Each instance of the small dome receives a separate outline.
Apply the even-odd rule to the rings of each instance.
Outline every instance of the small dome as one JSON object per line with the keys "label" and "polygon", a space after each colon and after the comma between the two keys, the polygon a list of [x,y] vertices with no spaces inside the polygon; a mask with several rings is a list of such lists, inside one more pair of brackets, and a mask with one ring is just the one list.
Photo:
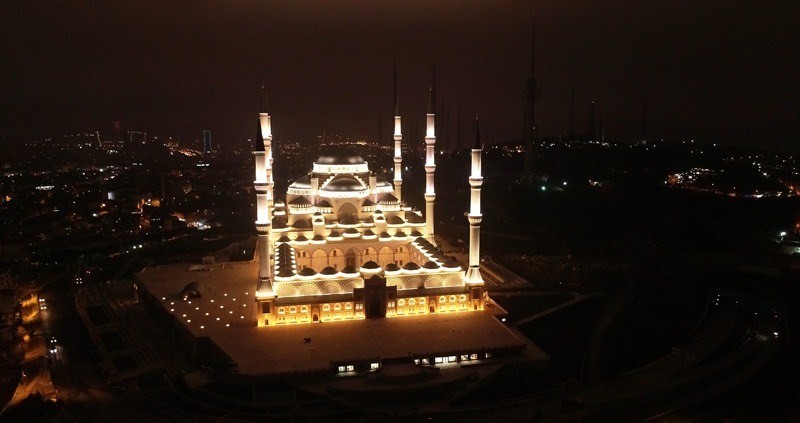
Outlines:
{"label": "small dome", "polygon": [[337,238],[341,237],[341,233],[335,230],[332,230],[328,236],[330,238]]}
{"label": "small dome", "polygon": [[324,241],[324,237],[321,235],[316,235],[311,239],[314,241]]}
{"label": "small dome", "polygon": [[352,215],[346,215],[339,219],[338,223],[345,225],[351,225],[358,224],[358,220],[356,216]]}
{"label": "small dome", "polygon": [[322,200],[316,205],[319,207],[325,207],[329,208],[333,206],[331,204],[330,202],[326,200]]}
{"label": "small dome", "polygon": [[358,273],[358,270],[353,266],[347,266],[342,269],[342,273],[350,273],[348,274]]}
{"label": "small dome", "polygon": [[366,262],[360,267],[362,267],[366,269],[380,269],[380,266],[374,261],[371,260]]}
{"label": "small dome", "polygon": [[305,175],[303,176],[298,178],[290,184],[289,188],[303,189],[307,189],[311,188],[310,179],[309,175]]}
{"label": "small dome", "polygon": [[384,205],[398,205],[399,203],[398,199],[392,194],[388,193],[382,197],[379,202],[379,204]]}
{"label": "small dome", "polygon": [[415,230],[410,233],[410,236],[415,237],[421,237],[422,235],[419,231]]}
{"label": "small dome", "polygon": [[427,261],[422,267],[426,269],[438,269],[440,266],[434,262],[432,261]]}
{"label": "small dome", "polygon": [[180,297],[184,300],[202,298],[201,289],[199,282],[193,281],[188,284],[182,289],[180,293]]}
{"label": "small dome", "polygon": [[374,236],[375,234],[372,230],[368,229],[361,234],[364,236]]}
{"label": "small dome", "polygon": [[403,224],[406,222],[400,217],[395,215],[388,218],[387,219],[387,223],[392,224]]}
{"label": "small dome", "polygon": [[368,198],[363,202],[362,207],[366,207],[373,206],[376,204],[370,199]]}
{"label": "small dome", "polygon": [[316,275],[317,272],[312,268],[311,267],[307,267],[303,269],[299,272],[300,277],[301,276],[312,276]]}
{"label": "small dome", "polygon": [[348,228],[343,232],[346,234],[358,234],[359,232],[357,229],[353,228]]}
{"label": "small dome", "polygon": [[424,223],[425,219],[420,215],[415,212],[408,212],[410,213],[406,213],[406,220],[410,223]]}
{"label": "small dome", "polygon": [[295,238],[295,241],[299,242],[303,242],[308,241],[308,238],[302,234]]}
{"label": "small dome", "polygon": [[282,236],[276,241],[280,243],[285,243],[290,241],[290,240],[287,236],[283,235],[285,236]]}
{"label": "small dome", "polygon": [[405,238],[407,235],[402,231],[398,231],[395,235],[395,237],[401,238]]}
{"label": "small dome", "polygon": [[285,266],[281,266],[277,275],[277,276],[282,277],[290,277],[294,275],[294,273],[289,268]]}
{"label": "small dome", "polygon": [[442,267],[449,268],[460,268],[460,264],[455,260],[451,257],[451,258],[446,259],[443,263]]}
{"label": "small dome", "polygon": [[420,266],[417,264],[413,262],[407,262],[402,268],[406,270],[416,270],[420,269]]}
{"label": "small dome", "polygon": [[293,228],[302,229],[306,229],[311,228],[311,224],[309,219],[300,219],[295,222],[292,226]]}
{"label": "small dome", "polygon": [[338,270],[330,266],[327,266],[320,271],[320,274],[325,275],[334,275],[338,273]]}
{"label": "small dome", "polygon": [[285,216],[274,216],[272,220],[272,227],[275,229],[282,229],[287,227],[287,220]]}
{"label": "small dome", "polygon": [[300,208],[304,208],[311,207],[312,204],[309,200],[302,196],[299,196],[289,201],[289,205],[295,207]]}
{"label": "small dome", "polygon": [[389,238],[391,238],[391,235],[386,232],[382,232],[384,233],[381,233],[379,237],[384,239]]}
{"label": "small dome", "polygon": [[388,263],[384,268],[385,271],[399,271],[400,269],[400,268],[397,264],[393,263]]}

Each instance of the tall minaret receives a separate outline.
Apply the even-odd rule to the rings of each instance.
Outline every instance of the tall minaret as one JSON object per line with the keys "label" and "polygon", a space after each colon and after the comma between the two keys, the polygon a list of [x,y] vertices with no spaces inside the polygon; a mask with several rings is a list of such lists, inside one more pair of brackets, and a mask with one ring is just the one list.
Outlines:
{"label": "tall minaret", "polygon": [[393,136],[394,140],[394,183],[395,193],[399,202],[402,202],[402,141],[401,118],[399,111],[399,102],[397,86],[397,75],[396,62],[394,68],[394,132]]}
{"label": "tall minaret", "polygon": [[270,255],[269,235],[271,228],[271,217],[269,200],[272,196],[271,151],[271,142],[272,138],[270,117],[267,110],[267,103],[266,92],[262,83],[262,99],[259,130],[254,151],[256,170],[254,185],[257,196],[257,214],[256,227],[258,234],[259,280],[257,294],[257,299],[269,299],[275,296],[272,286],[272,269]]}
{"label": "tall minaret", "polygon": [[468,215],[468,220],[470,227],[469,250],[469,267],[466,273],[465,278],[468,285],[473,286],[479,286],[484,284],[479,268],[480,264],[480,226],[482,219],[481,209],[480,205],[482,180],[481,167],[482,150],[480,138],[478,118],[476,114],[475,123],[475,132],[471,152],[471,176],[468,178],[471,191],[470,209]]}
{"label": "tall minaret", "polygon": [[435,202],[434,173],[436,168],[435,163],[435,144],[436,140],[435,133],[435,68],[433,68],[432,75],[432,80],[429,93],[429,100],[427,113],[426,138],[425,136],[426,152],[426,160],[425,164],[426,176],[426,188],[424,197],[426,202],[426,236],[431,243],[435,244],[434,235],[434,210]]}

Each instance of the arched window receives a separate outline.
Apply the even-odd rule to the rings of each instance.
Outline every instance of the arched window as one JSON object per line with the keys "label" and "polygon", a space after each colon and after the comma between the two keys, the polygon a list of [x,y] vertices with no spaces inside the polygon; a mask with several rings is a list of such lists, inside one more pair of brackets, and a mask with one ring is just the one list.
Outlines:
{"label": "arched window", "polygon": [[323,311],[330,311],[330,304],[324,304],[323,307]]}
{"label": "arched window", "polygon": [[340,303],[336,303],[334,306],[334,310],[338,311],[342,308]]}

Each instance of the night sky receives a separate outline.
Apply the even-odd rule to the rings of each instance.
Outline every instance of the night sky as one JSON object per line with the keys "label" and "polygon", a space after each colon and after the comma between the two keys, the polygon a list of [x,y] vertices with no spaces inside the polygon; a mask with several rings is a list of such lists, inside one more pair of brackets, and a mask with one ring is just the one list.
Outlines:
{"label": "night sky", "polygon": [[324,131],[351,136],[377,136],[379,109],[382,113],[384,142],[389,143],[392,107],[392,62],[398,62],[401,113],[408,133],[415,118],[422,133],[431,65],[436,64],[438,97],[451,117],[451,138],[455,139],[456,112],[461,108],[466,144],[470,117],[480,112],[482,131],[490,142],[510,141],[521,137],[525,87],[529,72],[531,27],[535,13],[537,29],[538,128],[540,136],[567,134],[571,91],[576,97],[576,130],[587,129],[590,100],[595,96],[607,139],[629,142],[640,136],[643,102],[648,102],[649,136],[677,140],[684,138],[800,150],[800,11],[797,1],[609,1],[565,0],[544,2],[502,1],[307,1],[303,2],[235,1],[138,1],[4,2],[0,20],[0,130],[13,136],[82,130],[110,130],[115,119],[126,129],[146,130],[155,134],[199,137],[201,129],[211,129],[219,141],[253,136],[257,122],[259,84],[264,81],[269,92],[275,137],[309,140]]}

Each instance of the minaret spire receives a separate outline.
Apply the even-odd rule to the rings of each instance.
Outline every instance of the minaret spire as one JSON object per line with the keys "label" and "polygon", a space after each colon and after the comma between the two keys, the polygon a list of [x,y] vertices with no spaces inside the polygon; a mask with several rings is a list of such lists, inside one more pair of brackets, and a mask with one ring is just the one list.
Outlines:
{"label": "minaret spire", "polygon": [[[261,301],[265,300],[269,303],[275,296],[272,285],[272,264],[269,237],[271,230],[271,223],[272,219],[271,212],[273,193],[272,164],[272,144],[271,118],[268,113],[266,92],[263,82],[261,88],[262,94],[261,111],[259,115],[259,130],[254,151],[256,170],[254,185],[257,197],[257,219],[255,223],[258,235],[257,243],[259,266],[259,277],[257,293],[257,300]],[[259,325],[270,323],[259,320]]]}
{"label": "minaret spire", "polygon": [[402,138],[401,117],[399,111],[399,102],[397,86],[397,67],[395,61],[394,66],[394,132],[393,136],[394,142],[394,181],[395,193],[398,201],[402,202]]}
{"label": "minaret spire", "polygon": [[435,128],[435,66],[432,69],[432,79],[430,87],[425,141],[426,147],[426,160],[425,164],[426,176],[426,188],[424,197],[426,202],[426,236],[431,243],[435,244],[434,233],[434,210],[435,202],[434,175],[436,167],[435,162],[435,145],[436,141]]}
{"label": "minaret spire", "polygon": [[[480,226],[482,219],[480,202],[481,198],[482,176],[481,166],[482,146],[480,138],[480,133],[478,116],[476,113],[475,120],[475,129],[471,152],[471,173],[468,179],[471,193],[470,204],[470,208],[467,216],[470,227],[469,262],[469,267],[464,276],[469,287],[481,287],[484,283],[479,269],[480,263]],[[476,298],[476,293],[471,292],[471,297]]]}
{"label": "minaret spire", "polygon": [[261,106],[260,113],[267,113],[268,115],[268,99],[266,90],[263,82],[262,81],[261,88]]}

